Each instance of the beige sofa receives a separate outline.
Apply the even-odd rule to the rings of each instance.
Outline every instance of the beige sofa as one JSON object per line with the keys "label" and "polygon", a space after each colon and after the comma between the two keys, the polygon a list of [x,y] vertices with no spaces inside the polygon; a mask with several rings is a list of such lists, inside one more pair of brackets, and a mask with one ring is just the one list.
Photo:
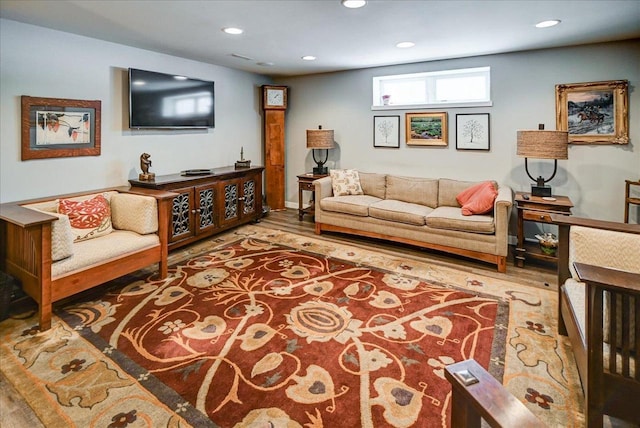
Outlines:
{"label": "beige sofa", "polygon": [[[154,263],[159,263],[160,279],[167,276],[168,236],[167,228],[170,221],[171,201],[175,193],[141,188],[135,192],[122,188],[94,192],[86,194],[62,195],[42,200],[0,204],[0,269],[17,278],[26,294],[33,298],[39,306],[39,319],[41,331],[51,328],[52,303]],[[93,199],[98,194],[108,202],[110,216],[100,216],[99,225],[84,229],[73,228],[69,215],[58,213],[58,201],[63,200],[76,203]],[[83,217],[95,216],[95,212],[90,212]]]}
{"label": "beige sofa", "polygon": [[498,193],[492,211],[488,214],[464,216],[461,212],[461,207],[455,198],[459,193],[478,183],[443,179],[433,179],[358,172],[363,195],[333,196],[332,177],[326,177],[315,181],[315,232],[320,235],[323,231],[333,231],[389,240],[452,253],[495,264],[499,272],[505,272],[508,249],[508,225],[513,198],[511,188],[496,185]]}

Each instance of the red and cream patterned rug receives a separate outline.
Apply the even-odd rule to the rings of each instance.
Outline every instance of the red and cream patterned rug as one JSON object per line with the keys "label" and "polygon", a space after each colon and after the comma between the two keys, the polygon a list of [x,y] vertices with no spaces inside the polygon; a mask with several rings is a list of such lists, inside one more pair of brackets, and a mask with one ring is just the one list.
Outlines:
{"label": "red and cream patterned rug", "polygon": [[0,324],[2,371],[31,405],[45,425],[108,426],[332,427],[449,427],[450,387],[443,374],[444,365],[473,357],[550,426],[580,426],[580,388],[566,341],[555,334],[555,292],[402,258],[256,226],[247,226],[191,248],[162,281],[145,272],[119,280],[89,300],[78,299],[58,312],[52,331],[37,334],[34,319],[11,319]]}

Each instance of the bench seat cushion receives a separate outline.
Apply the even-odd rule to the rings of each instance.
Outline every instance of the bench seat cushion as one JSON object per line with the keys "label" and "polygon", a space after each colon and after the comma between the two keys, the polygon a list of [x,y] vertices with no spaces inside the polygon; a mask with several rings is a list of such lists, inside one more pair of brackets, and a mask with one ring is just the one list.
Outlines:
{"label": "bench seat cushion", "polygon": [[425,226],[425,218],[433,209],[423,205],[387,199],[372,204],[369,208],[369,215],[375,218],[421,226]]}
{"label": "bench seat cushion", "polygon": [[365,217],[369,215],[369,206],[379,201],[382,199],[368,195],[349,195],[347,196],[336,196],[324,198],[320,201],[322,210],[342,213]]}
{"label": "bench seat cushion", "polygon": [[55,279],[59,277],[88,267],[95,264],[102,264],[112,259],[117,259],[124,255],[142,250],[147,248],[151,248],[160,244],[159,236],[155,234],[142,235],[129,231],[114,230],[112,233],[96,238],[84,241],[74,243],[74,250],[72,256],[56,262],[52,264],[52,278]]}
{"label": "bench seat cushion", "polygon": [[435,209],[426,216],[426,225],[433,228],[455,230],[477,233],[488,234],[495,234],[495,223],[492,215],[478,215],[464,216],[460,207],[442,206]]}

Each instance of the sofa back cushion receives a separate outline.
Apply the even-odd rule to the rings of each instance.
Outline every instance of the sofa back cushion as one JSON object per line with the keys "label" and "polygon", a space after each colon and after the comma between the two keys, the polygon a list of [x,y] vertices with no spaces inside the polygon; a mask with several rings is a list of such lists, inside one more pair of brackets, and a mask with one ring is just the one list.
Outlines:
{"label": "sofa back cushion", "polygon": [[148,196],[136,195],[123,193],[119,193],[111,196],[111,215],[113,227],[119,230],[129,230],[143,235],[158,232],[158,227],[157,202],[155,198]]}
{"label": "sofa back cushion", "polygon": [[[441,178],[439,181],[438,202],[438,206],[446,206],[461,207],[457,200],[457,196],[462,192],[470,187],[480,184],[480,182],[463,181]],[[496,181],[491,181],[495,188],[498,189],[498,185]]]}
{"label": "sofa back cushion", "polygon": [[112,232],[111,213],[110,205],[105,195],[97,194],[90,198],[82,200],[66,199],[60,199],[58,202],[58,213],[67,215],[71,224],[72,231],[74,235],[74,242],[77,242],[102,236]]}
{"label": "sofa back cushion", "polygon": [[381,199],[385,199],[386,191],[386,174],[371,173],[359,172],[360,183],[364,194],[374,196]]}
{"label": "sofa back cushion", "polygon": [[330,174],[332,182],[333,196],[362,195],[363,191],[360,182],[358,171],[350,169],[345,170],[331,170]]}
{"label": "sofa back cushion", "polygon": [[423,205],[433,208],[438,206],[438,179],[406,177],[387,175],[386,180],[386,199],[396,200]]}

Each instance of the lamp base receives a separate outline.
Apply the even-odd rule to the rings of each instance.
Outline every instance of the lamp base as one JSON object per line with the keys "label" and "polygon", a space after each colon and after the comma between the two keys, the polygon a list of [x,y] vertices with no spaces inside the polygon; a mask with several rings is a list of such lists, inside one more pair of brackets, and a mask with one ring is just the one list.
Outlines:
{"label": "lamp base", "polygon": [[313,169],[312,171],[314,175],[327,175],[328,173],[328,168],[326,167],[313,167]]}
{"label": "lamp base", "polygon": [[544,197],[548,197],[552,196],[552,189],[550,186],[542,185],[543,186],[532,185],[531,188],[531,194],[534,196]]}

